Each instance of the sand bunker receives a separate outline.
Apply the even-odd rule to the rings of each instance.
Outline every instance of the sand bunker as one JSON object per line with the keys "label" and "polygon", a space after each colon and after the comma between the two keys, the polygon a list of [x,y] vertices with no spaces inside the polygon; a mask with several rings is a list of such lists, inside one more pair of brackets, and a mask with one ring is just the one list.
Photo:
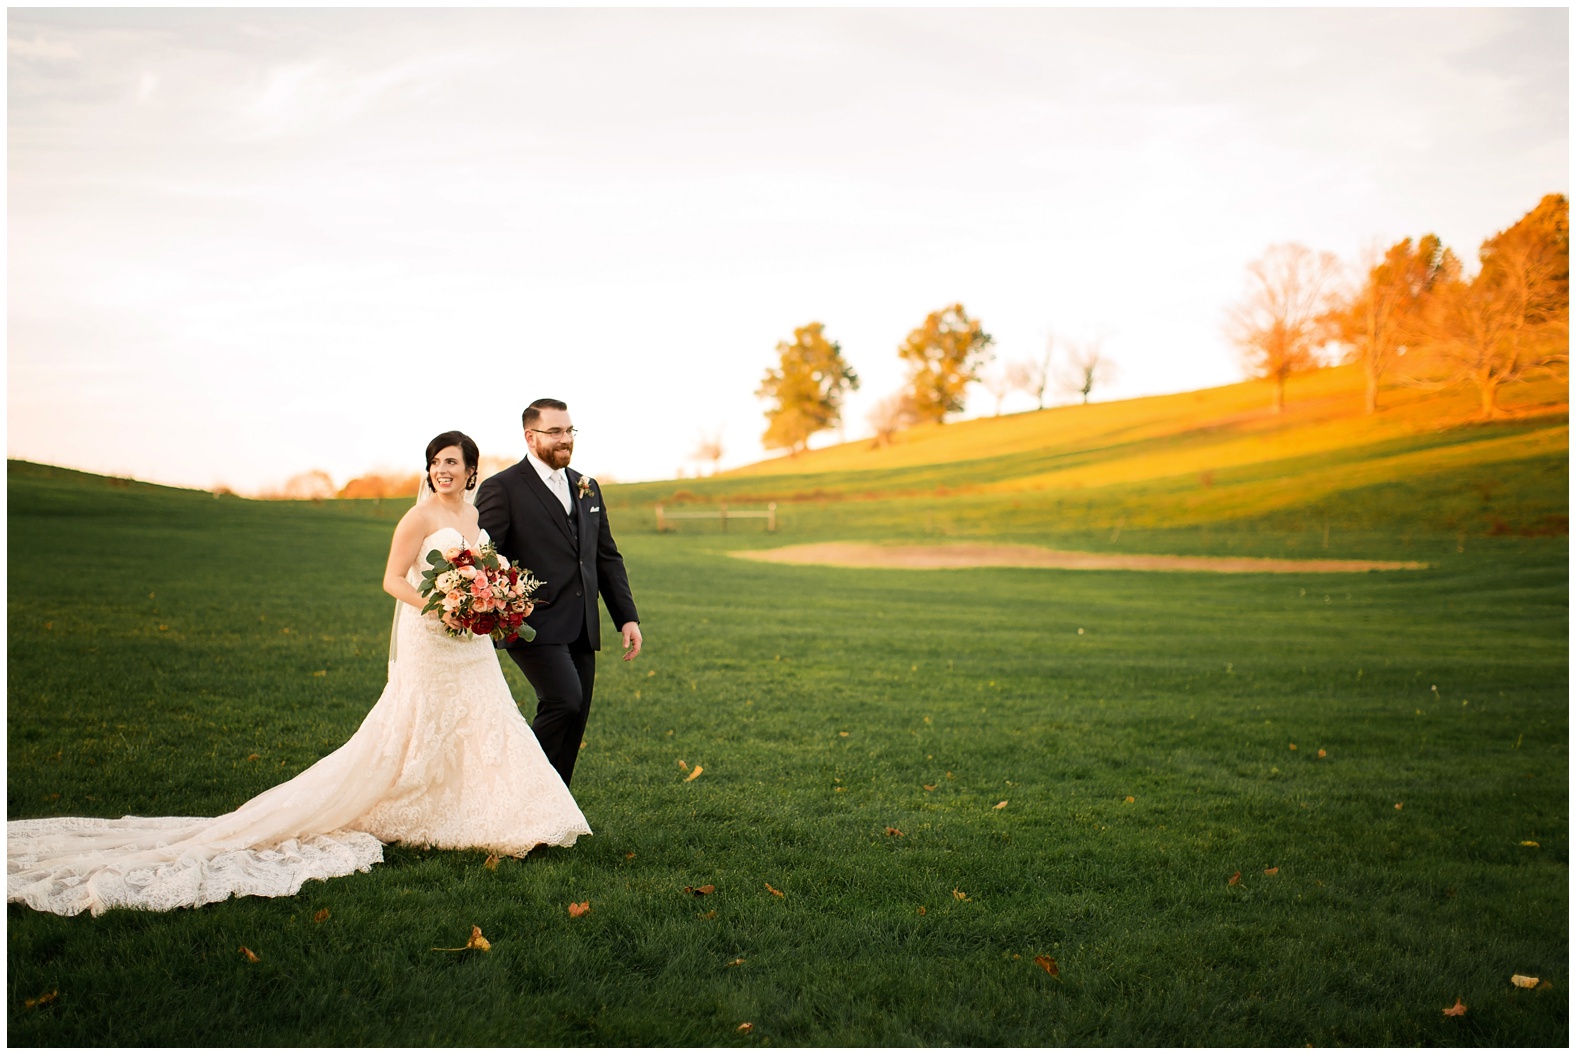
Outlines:
{"label": "sand bunker", "polygon": [[734,551],[733,556],[766,562],[868,568],[939,569],[990,567],[1025,567],[1066,569],[1246,573],[1347,573],[1396,570],[1416,570],[1428,567],[1426,563],[1412,562],[1321,559],[1301,560],[1237,557],[1117,554],[1062,551],[1024,545],[947,544],[943,545],[881,545],[865,543],[824,543],[799,545],[756,551]]}

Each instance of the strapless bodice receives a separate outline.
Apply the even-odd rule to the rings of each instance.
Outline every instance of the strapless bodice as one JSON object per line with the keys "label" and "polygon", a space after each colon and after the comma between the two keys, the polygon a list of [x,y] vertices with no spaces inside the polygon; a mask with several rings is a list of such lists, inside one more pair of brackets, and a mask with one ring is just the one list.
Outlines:
{"label": "strapless bodice", "polygon": [[477,536],[474,542],[468,541],[462,532],[455,528],[446,526],[438,529],[422,539],[418,549],[418,554],[416,562],[407,574],[406,579],[414,586],[419,586],[423,572],[432,566],[427,557],[433,548],[444,549],[457,544],[477,551],[490,540],[485,529],[478,528]]}

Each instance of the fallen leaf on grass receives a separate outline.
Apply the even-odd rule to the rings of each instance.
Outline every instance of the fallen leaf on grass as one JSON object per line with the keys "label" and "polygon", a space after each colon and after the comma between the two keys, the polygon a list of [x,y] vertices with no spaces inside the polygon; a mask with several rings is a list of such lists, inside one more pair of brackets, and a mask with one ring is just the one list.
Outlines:
{"label": "fallen leaf on grass", "polygon": [[1540,848],[1540,844],[1538,842],[1529,840],[1523,840],[1519,845],[1526,847]]}
{"label": "fallen leaf on grass", "polygon": [[255,953],[245,946],[241,946],[238,950],[246,959],[250,963],[256,963],[260,962],[260,958]]}
{"label": "fallen leaf on grass", "polygon": [[750,1033],[753,1029],[753,1024],[749,1022],[742,1022],[737,1028],[737,1032],[744,1034]]}
{"label": "fallen leaf on grass", "polygon": [[688,772],[689,768],[690,768],[686,761],[678,758],[677,763],[681,771]]}
{"label": "fallen leaf on grass", "polygon": [[684,892],[698,896],[703,896],[713,894],[716,888],[713,884],[706,884],[699,887],[685,886]]}
{"label": "fallen leaf on grass", "polygon": [[246,761],[256,761],[260,760],[261,755],[254,753],[248,755]]}
{"label": "fallen leaf on grass", "polygon": [[1278,874],[1278,867],[1272,867],[1264,869],[1264,875],[1274,875]]}
{"label": "fallen leaf on grass", "polygon": [[971,899],[963,892],[955,888],[954,887],[952,894],[956,900],[967,902]]}
{"label": "fallen leaf on grass", "polygon": [[729,962],[724,966],[729,968],[743,965],[746,962],[744,958],[740,957]]}
{"label": "fallen leaf on grass", "polygon": [[1241,875],[1240,871],[1233,874],[1228,880],[1228,885],[1231,886],[1240,885]]}
{"label": "fallen leaf on grass", "polygon": [[314,915],[314,922],[320,924],[327,921],[330,917],[330,912],[326,907],[317,911]]}
{"label": "fallen leaf on grass", "polygon": [[42,1007],[54,1001],[58,995],[58,990],[54,990],[35,998],[29,998],[24,1001],[24,1006],[30,1009],[36,1007]]}
{"label": "fallen leaf on grass", "polygon": [[918,911],[918,915],[922,916],[926,915],[926,910],[925,906],[919,906]]}
{"label": "fallen leaf on grass", "polygon": [[1403,809],[1404,803],[1398,802],[1394,804],[1394,809],[1398,811]]}
{"label": "fallen leaf on grass", "polygon": [[928,791],[932,791],[936,789],[937,785],[933,784],[927,784],[923,786],[924,790]]}
{"label": "fallen leaf on grass", "polygon": [[1134,796],[1128,796],[1123,800],[1127,803],[1133,803],[1136,801]]}
{"label": "fallen leaf on grass", "polygon": [[697,918],[704,919],[715,919],[717,914],[715,910],[712,910],[705,913],[697,915]]}
{"label": "fallen leaf on grass", "polygon": [[1322,758],[1326,758],[1327,754],[1326,750],[1321,748],[1317,753],[1317,757]]}
{"label": "fallen leaf on grass", "polygon": [[698,763],[685,779],[686,782],[692,781],[702,774],[704,770]]}
{"label": "fallen leaf on grass", "polygon": [[1059,968],[1055,959],[1051,957],[1043,955],[1039,955],[1034,958],[1034,963],[1042,968],[1050,975],[1054,977],[1059,977]]}
{"label": "fallen leaf on grass", "polygon": [[1534,988],[1538,986],[1540,978],[1516,974],[1511,976],[1511,982],[1516,986],[1522,988]]}
{"label": "fallen leaf on grass", "polygon": [[1297,745],[1294,743],[1289,743],[1289,749],[1293,751],[1297,750]]}
{"label": "fallen leaf on grass", "polygon": [[1443,1014],[1448,1017],[1461,1017],[1466,1014],[1467,1008],[1458,998],[1453,1007],[1443,1009]]}
{"label": "fallen leaf on grass", "polygon": [[1003,800],[996,804],[992,809],[999,810],[1005,808],[1008,804],[1008,800]]}
{"label": "fallen leaf on grass", "polygon": [[454,948],[434,948],[430,951],[464,951],[475,950],[485,952],[490,951],[490,943],[483,935],[479,926],[473,925],[470,937],[465,946]]}
{"label": "fallen leaf on grass", "polygon": [[327,672],[325,668],[325,670],[314,671],[312,674],[313,677],[326,677]]}
{"label": "fallen leaf on grass", "polygon": [[633,860],[636,856],[635,852],[632,851],[625,854],[626,860]]}
{"label": "fallen leaf on grass", "polygon": [[489,855],[483,863],[484,868],[491,870],[496,870],[500,862],[500,858],[498,854],[494,853]]}
{"label": "fallen leaf on grass", "polygon": [[1546,979],[1543,979],[1537,988],[1541,990],[1551,989],[1554,988],[1552,982]]}
{"label": "fallen leaf on grass", "polygon": [[571,917],[576,918],[582,917],[588,913],[590,909],[589,901],[577,903],[570,903],[568,907],[568,912]]}
{"label": "fallen leaf on grass", "polygon": [[765,885],[766,890],[778,898],[784,898],[785,896],[783,892],[773,887],[768,882]]}
{"label": "fallen leaf on grass", "polygon": [[894,827],[888,827],[885,829],[888,836],[901,837],[905,834]]}

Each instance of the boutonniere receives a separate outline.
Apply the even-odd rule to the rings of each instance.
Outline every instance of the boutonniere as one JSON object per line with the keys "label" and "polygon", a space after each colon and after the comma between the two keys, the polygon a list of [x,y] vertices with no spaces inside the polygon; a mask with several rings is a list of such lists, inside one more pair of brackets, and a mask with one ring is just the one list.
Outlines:
{"label": "boutonniere", "polygon": [[594,479],[583,476],[579,479],[577,487],[579,498],[583,499],[588,496],[591,492]]}

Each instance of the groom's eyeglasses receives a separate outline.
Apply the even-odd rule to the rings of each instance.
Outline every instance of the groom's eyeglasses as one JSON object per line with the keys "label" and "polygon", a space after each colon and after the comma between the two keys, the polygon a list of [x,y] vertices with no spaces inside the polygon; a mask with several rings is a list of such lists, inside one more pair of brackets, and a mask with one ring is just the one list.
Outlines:
{"label": "groom's eyeglasses", "polygon": [[527,432],[534,432],[554,439],[558,439],[566,436],[573,436],[578,434],[578,428],[571,427],[567,429],[556,428],[547,430],[533,429],[528,429]]}

